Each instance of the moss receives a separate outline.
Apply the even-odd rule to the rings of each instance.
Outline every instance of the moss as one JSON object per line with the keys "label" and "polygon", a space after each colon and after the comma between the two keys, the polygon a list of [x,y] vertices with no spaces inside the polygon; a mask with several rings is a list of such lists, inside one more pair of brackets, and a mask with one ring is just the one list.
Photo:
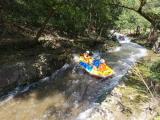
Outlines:
{"label": "moss", "polygon": [[[136,84],[136,86],[133,82],[134,86],[133,88],[133,85],[130,84],[126,84],[126,87],[122,87],[120,88],[120,92],[121,92],[123,96],[122,99],[122,103],[130,109],[132,110],[130,111],[138,110],[139,108],[139,104],[143,103],[141,102],[146,102],[148,99],[148,97],[144,90],[140,89],[140,85],[139,87],[140,84]],[[135,80],[134,82],[136,82]]]}
{"label": "moss", "polygon": [[158,116],[153,119],[155,120],[160,120],[160,116]]}
{"label": "moss", "polygon": [[150,69],[151,71],[152,77],[157,80],[160,80],[160,60],[157,60],[159,61],[154,62],[151,67]]}
{"label": "moss", "polygon": [[[133,112],[138,114],[141,113],[142,109],[142,108],[139,107],[141,106],[145,103],[149,101],[151,97],[146,87],[141,79],[135,74],[134,75],[134,71],[132,71],[132,73],[125,76],[123,79],[125,86],[121,86],[117,88],[119,89],[122,96],[121,101],[123,105],[127,107],[127,109],[128,109]],[[147,83],[150,83],[150,81],[155,81],[155,77],[154,79],[153,74],[155,75],[155,72],[157,72],[157,68],[156,70],[152,68],[153,66],[154,65],[155,65],[154,68],[155,68],[160,64],[156,62],[160,60],[159,59],[156,54],[151,53],[153,54],[151,54],[139,62],[136,66],[140,71],[142,75]],[[160,120],[160,117],[158,116],[154,119],[156,120]],[[126,116],[131,115],[131,113],[129,113],[125,112]]]}

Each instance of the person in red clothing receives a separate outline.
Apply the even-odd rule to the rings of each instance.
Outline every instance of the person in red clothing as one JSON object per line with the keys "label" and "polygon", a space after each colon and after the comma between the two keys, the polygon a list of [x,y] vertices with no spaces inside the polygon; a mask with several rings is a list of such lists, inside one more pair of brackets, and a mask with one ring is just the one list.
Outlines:
{"label": "person in red clothing", "polygon": [[107,66],[104,59],[101,59],[100,61],[101,63],[98,68],[98,70],[102,72],[106,70],[107,70]]}

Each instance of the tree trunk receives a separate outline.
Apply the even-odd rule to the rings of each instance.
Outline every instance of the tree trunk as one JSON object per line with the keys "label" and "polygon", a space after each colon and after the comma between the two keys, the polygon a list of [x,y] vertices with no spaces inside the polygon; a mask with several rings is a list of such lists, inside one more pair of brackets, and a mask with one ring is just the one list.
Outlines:
{"label": "tree trunk", "polygon": [[151,27],[150,35],[149,33],[148,40],[149,44],[153,45],[157,40],[158,36],[158,31],[154,26],[152,29]]}
{"label": "tree trunk", "polygon": [[100,40],[103,30],[103,26],[102,28],[101,26],[99,34],[97,36],[96,40]]}
{"label": "tree trunk", "polygon": [[43,32],[47,23],[48,23],[54,12],[52,8],[49,12],[49,13],[41,27],[37,33],[36,38],[35,36],[35,40],[38,40],[41,35]]}
{"label": "tree trunk", "polygon": [[136,31],[136,35],[140,35],[140,26],[137,26]]}
{"label": "tree trunk", "polygon": [[153,46],[153,48],[152,48],[155,53],[160,53],[160,37],[158,37],[158,39]]}
{"label": "tree trunk", "polygon": [[2,37],[6,32],[5,26],[4,23],[4,12],[1,5],[0,6],[0,29],[1,27],[0,32],[0,37]]}

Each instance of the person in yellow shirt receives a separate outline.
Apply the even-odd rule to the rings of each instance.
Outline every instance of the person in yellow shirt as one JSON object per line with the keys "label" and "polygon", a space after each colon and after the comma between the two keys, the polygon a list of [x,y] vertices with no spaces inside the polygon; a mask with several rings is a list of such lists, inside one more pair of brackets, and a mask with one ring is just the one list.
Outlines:
{"label": "person in yellow shirt", "polygon": [[85,62],[89,64],[91,64],[93,60],[93,58],[89,55],[90,53],[91,52],[87,51],[83,54],[84,60]]}

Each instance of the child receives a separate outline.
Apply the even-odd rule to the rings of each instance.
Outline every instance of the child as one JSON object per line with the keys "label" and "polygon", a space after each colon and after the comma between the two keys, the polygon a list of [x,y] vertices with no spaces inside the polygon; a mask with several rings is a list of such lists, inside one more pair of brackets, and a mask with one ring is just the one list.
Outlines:
{"label": "child", "polygon": [[91,52],[87,51],[83,54],[84,60],[85,62],[89,64],[91,64],[93,60],[93,58],[89,55],[90,53]]}
{"label": "child", "polygon": [[100,61],[101,63],[98,68],[98,70],[102,72],[106,70],[107,70],[107,66],[104,59],[101,59]]}

